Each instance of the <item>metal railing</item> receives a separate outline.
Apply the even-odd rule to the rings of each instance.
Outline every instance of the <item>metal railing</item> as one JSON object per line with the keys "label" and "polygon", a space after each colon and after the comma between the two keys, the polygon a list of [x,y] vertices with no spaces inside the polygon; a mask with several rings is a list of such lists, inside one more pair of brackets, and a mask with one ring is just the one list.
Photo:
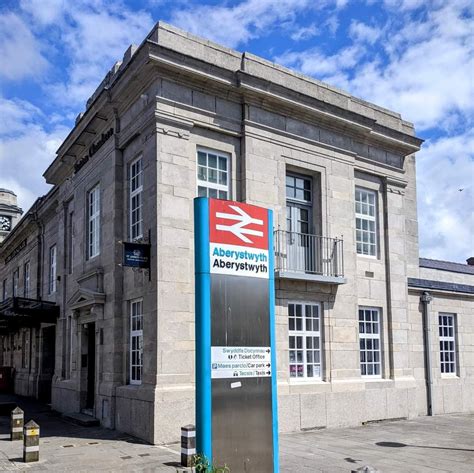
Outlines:
{"label": "metal railing", "polygon": [[325,237],[309,234],[299,233],[280,230],[274,230],[275,254],[275,270],[282,272],[290,272],[311,274],[324,276],[339,277],[344,277],[343,244],[343,239]]}

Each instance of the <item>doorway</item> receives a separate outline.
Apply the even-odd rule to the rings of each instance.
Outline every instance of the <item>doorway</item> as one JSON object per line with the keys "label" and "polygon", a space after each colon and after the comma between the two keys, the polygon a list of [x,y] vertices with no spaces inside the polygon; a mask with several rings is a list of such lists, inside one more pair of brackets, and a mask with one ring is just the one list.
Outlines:
{"label": "doorway", "polygon": [[93,416],[94,414],[95,398],[96,358],[95,326],[94,322],[83,324],[83,337],[81,361],[82,376],[85,395],[83,399],[83,406],[82,413]]}

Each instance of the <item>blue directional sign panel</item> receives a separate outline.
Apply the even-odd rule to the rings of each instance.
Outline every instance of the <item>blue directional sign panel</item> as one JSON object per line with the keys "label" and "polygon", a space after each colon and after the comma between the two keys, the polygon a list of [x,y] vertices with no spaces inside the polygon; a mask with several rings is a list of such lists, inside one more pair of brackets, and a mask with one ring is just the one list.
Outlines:
{"label": "blue directional sign panel", "polygon": [[274,274],[272,230],[272,212],[267,209],[243,203],[197,197],[195,205],[196,337],[196,408],[197,452],[203,454],[216,465],[228,465],[233,473],[254,473],[278,472],[278,437],[274,305]]}

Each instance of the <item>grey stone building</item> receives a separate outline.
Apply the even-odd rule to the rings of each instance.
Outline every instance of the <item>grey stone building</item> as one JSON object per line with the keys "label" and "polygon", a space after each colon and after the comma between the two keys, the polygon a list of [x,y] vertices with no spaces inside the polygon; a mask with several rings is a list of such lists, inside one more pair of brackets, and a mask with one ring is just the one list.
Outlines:
{"label": "grey stone building", "polygon": [[[414,152],[422,145],[412,126],[398,114],[356,98],[347,93],[247,53],[241,54],[159,22],[139,47],[130,47],[103,80],[43,176],[54,188],[37,201],[0,246],[0,279],[10,289],[17,271],[17,291],[7,290],[0,304],[2,363],[15,369],[15,392],[46,398],[50,395],[53,408],[63,413],[82,412],[109,426],[158,444],[178,439],[180,426],[194,421],[194,301],[193,198],[199,195],[242,201],[274,209],[275,221],[276,315],[279,425],[281,431],[354,425],[375,420],[474,410],[474,266],[419,260]],[[122,266],[123,241],[148,242],[151,246],[151,270],[137,270]]]}

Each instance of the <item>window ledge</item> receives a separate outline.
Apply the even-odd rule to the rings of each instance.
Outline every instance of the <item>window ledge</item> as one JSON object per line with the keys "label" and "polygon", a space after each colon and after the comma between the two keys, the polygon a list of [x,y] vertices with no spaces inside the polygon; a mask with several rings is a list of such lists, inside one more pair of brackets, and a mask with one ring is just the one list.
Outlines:
{"label": "window ledge", "polygon": [[331,384],[327,381],[323,381],[325,380],[315,378],[297,379],[290,378],[287,384],[296,386],[297,385],[326,385]]}

